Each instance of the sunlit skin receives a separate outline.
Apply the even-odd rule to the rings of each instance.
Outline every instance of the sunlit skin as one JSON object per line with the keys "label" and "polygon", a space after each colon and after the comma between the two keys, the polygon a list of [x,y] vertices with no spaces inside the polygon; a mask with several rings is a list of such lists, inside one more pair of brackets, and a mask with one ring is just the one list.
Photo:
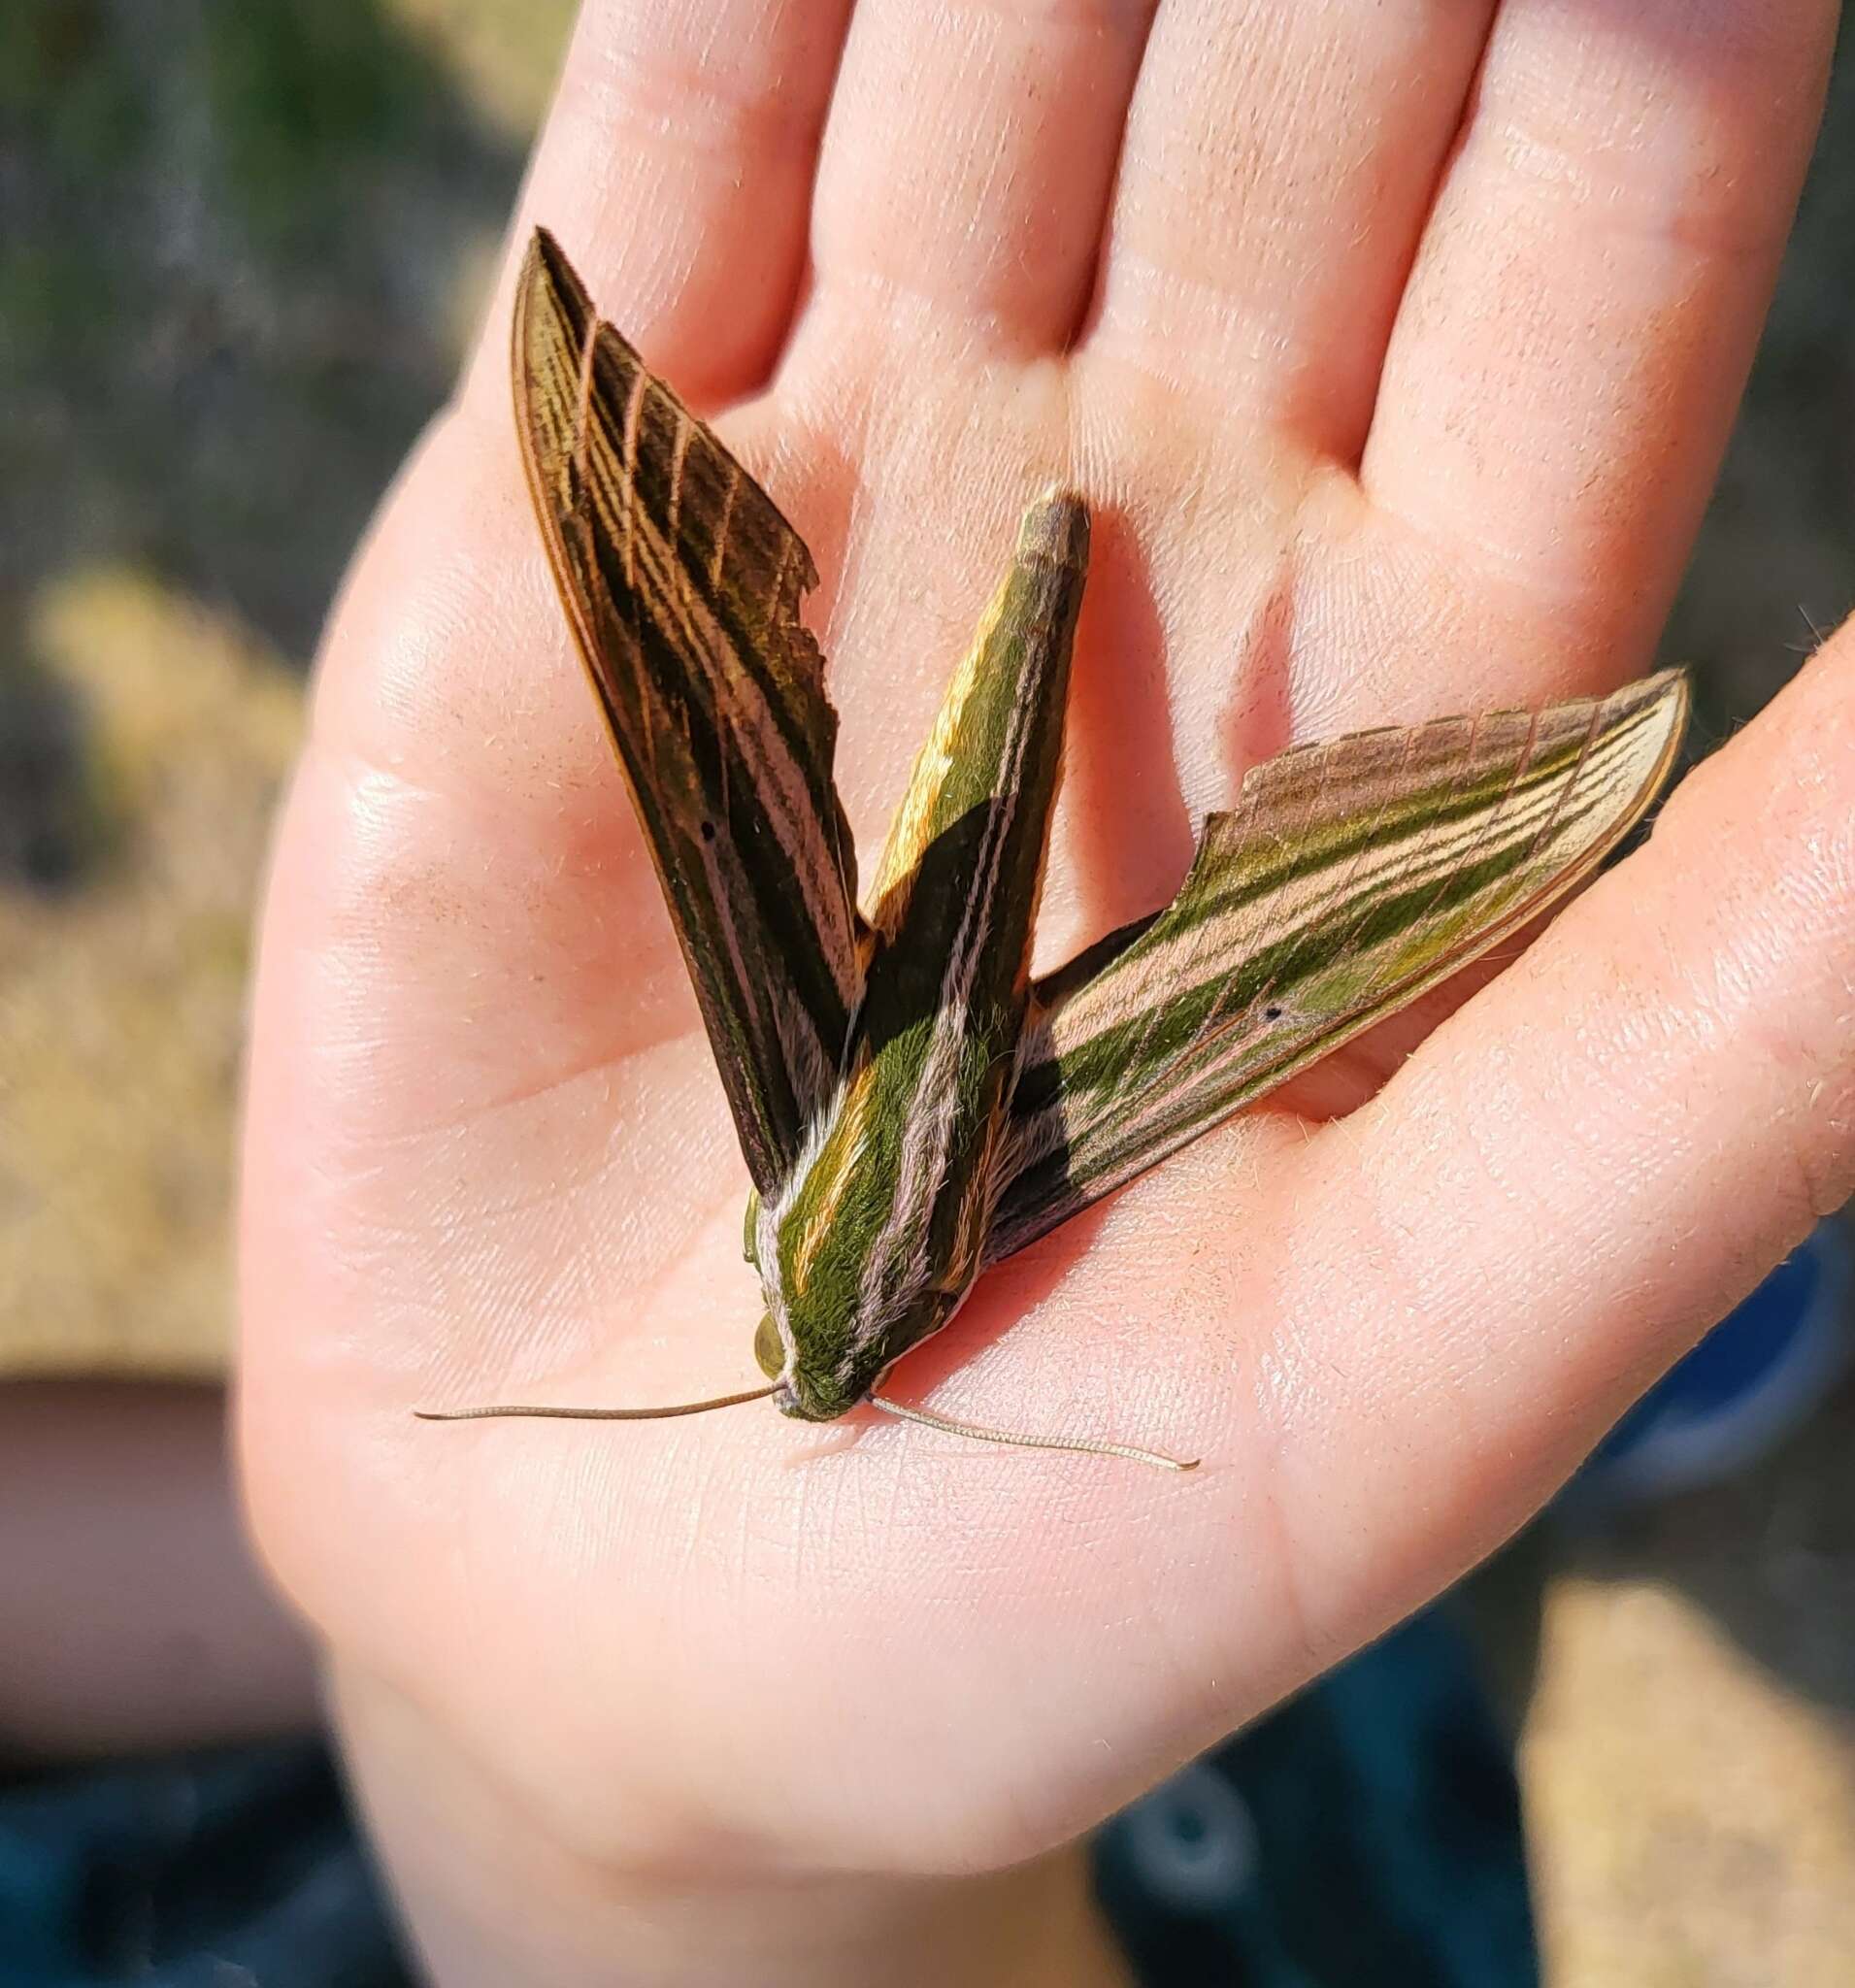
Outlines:
{"label": "sunlit skin", "polygon": [[[253,1014],[243,1246],[242,1460],[260,1544],[326,1645],[356,1783],[439,1982],[1106,1982],[1119,1978],[1061,1844],[1435,1592],[1540,1506],[1629,1399],[1849,1189],[1855,1083],[1855,641],[1838,636],[1670,803],[1653,837],[1440,1027],[1437,1000],[985,1277],[953,1324],[890,1375],[896,1398],[995,1424],[1122,1430],[1209,1461],[1191,1477],[959,1443],[861,1411],[816,1431],[750,1407],[657,1424],[426,1426],[411,1409],[451,1401],[676,1402],[755,1385],[756,1277],[740,1256],[745,1172],[673,935],[546,573],[509,415],[507,273],[461,389],[388,499],[329,627],[309,742],[277,845]],[[1171,894],[1200,815],[1289,739],[1596,690],[1643,671],[1729,428],[1806,154],[1834,21],[1828,5],[1507,5],[1487,47],[1488,9],[1334,1],[1264,11],[1187,1],[1032,8],[864,0],[840,63],[834,0],[609,0],[586,10],[511,242],[545,218],[649,360],[705,409],[807,536],[825,579],[812,605],[844,720],[838,774],[868,874],[905,772],[992,584],[1027,491],[1070,476],[1095,509],[1094,565],[1077,642],[1067,777],[1039,930],[1051,960]]]}

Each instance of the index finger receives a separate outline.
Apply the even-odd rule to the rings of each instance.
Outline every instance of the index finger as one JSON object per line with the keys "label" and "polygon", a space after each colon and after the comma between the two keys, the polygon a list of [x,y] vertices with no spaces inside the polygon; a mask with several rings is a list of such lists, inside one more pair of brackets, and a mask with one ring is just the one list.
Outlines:
{"label": "index finger", "polygon": [[547,224],[584,275],[602,310],[690,402],[705,410],[748,393],[765,380],[781,350],[805,263],[812,179],[851,0],[586,0],[512,224],[503,268],[455,408],[414,457],[352,570],[329,630],[314,714],[315,740],[412,777],[549,809],[548,787],[610,776],[610,756],[568,651],[523,486],[511,413],[509,332],[517,269],[533,227]]}

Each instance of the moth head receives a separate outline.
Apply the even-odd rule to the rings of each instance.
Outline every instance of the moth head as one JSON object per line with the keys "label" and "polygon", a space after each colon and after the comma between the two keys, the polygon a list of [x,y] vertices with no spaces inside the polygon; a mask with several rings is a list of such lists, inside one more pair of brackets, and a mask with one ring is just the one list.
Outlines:
{"label": "moth head", "polygon": [[764,1371],[778,1381],[773,1400],[783,1414],[809,1421],[836,1420],[867,1400],[892,1365],[916,1344],[940,1329],[957,1307],[959,1296],[938,1291],[923,1292],[885,1320],[868,1321],[851,1333],[796,1331],[790,1361],[785,1360],[778,1333],[767,1319],[756,1337],[755,1354]]}
{"label": "moth head", "polygon": [[808,1371],[801,1345],[795,1345],[790,1359],[771,1309],[763,1313],[752,1343],[756,1364],[777,1384],[771,1397],[780,1412],[797,1419],[819,1422],[835,1419],[855,1405],[856,1396],[845,1397],[843,1388],[834,1385],[830,1368],[821,1365]]}

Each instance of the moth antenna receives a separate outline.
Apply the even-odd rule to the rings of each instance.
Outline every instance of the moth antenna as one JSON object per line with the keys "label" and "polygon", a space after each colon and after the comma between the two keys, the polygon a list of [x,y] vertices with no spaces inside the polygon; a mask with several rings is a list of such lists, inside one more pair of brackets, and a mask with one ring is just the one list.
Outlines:
{"label": "moth antenna", "polygon": [[1129,1444],[1064,1437],[1040,1438],[956,1421],[923,1408],[906,1407],[872,1393],[867,1399],[872,1406],[895,1418],[915,1422],[941,1432],[996,1444],[1122,1458],[1169,1471],[1182,1473],[1198,1469],[1201,1459],[1180,1459]]}
{"label": "moth antenna", "polygon": [[604,1408],[525,1405],[502,1405],[452,1410],[414,1410],[414,1418],[440,1422],[505,1417],[525,1417],[598,1420],[643,1420],[671,1418],[701,1413],[764,1399],[778,1390],[778,1381],[758,1389],[687,1404],[646,1408]]}

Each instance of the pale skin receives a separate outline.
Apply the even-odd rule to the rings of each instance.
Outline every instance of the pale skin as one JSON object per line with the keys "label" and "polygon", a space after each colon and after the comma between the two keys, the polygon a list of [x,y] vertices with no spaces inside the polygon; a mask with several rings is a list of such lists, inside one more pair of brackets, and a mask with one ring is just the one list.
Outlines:
{"label": "pale skin", "polygon": [[[1116,1982],[1066,1844],[1170,1770],[1436,1593],[1540,1506],[1630,1399],[1851,1188],[1855,1155],[1855,633],[1844,631],[1673,800],[1654,836],[1470,1000],[1436,1002],[989,1276],[952,1329],[895,1370],[890,1392],[978,1422],[1122,1438],[1207,1460],[1185,1479],[1104,1459],[992,1451],[865,1414],[812,1431],[755,1406],[666,1424],[417,1423],[414,1408],[511,1399],[646,1405],[752,1386],[753,1277],[739,1256],[745,1174],[653,877],[552,594],[515,455],[506,351],[510,264],[457,397],[388,498],[335,613],[264,914],[246,1146],[240,1450],[261,1551],[327,1649],[341,1732],[373,1832],[438,1983]],[[545,220],[644,355],[718,424],[810,540],[826,579],[812,607],[844,719],[839,777],[869,873],[902,778],[1032,494],[1072,477],[1098,509],[1043,945],[1050,962],[1176,887],[1198,817],[1290,739],[1604,688],[1644,669],[1724,444],[1808,150],[1835,21],[1826,4],[1580,0],[1115,4],[803,0],[591,0],[509,239]]]}

